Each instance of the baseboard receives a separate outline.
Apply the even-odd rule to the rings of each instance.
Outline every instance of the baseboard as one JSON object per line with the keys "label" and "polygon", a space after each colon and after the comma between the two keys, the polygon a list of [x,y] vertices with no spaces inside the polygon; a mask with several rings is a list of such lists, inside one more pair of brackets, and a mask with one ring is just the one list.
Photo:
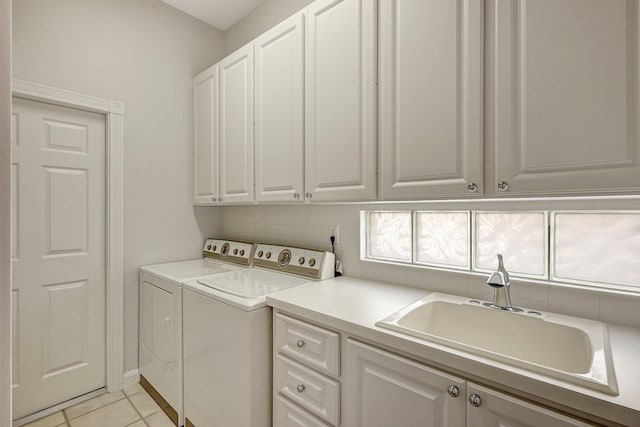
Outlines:
{"label": "baseboard", "polygon": [[140,370],[137,369],[130,371],[123,374],[123,388],[126,388],[136,384],[140,382],[140,376],[139,371]]}

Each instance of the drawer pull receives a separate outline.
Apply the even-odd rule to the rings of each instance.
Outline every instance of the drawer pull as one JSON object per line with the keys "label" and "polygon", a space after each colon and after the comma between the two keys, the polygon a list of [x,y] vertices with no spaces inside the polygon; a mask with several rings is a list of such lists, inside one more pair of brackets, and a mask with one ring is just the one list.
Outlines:
{"label": "drawer pull", "polygon": [[304,347],[306,343],[305,342],[304,340],[300,339],[296,342],[297,347],[300,348]]}
{"label": "drawer pull", "polygon": [[299,384],[296,388],[296,390],[299,392],[297,393],[302,393],[304,392],[306,388],[304,384]]}

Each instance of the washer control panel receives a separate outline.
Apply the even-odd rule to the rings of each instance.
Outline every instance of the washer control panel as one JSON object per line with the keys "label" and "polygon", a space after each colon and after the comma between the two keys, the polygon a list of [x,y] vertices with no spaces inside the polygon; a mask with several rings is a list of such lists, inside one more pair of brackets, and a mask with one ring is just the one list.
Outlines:
{"label": "washer control panel", "polygon": [[323,280],[334,277],[334,255],[326,251],[295,247],[264,244],[256,244],[254,259],[254,266],[266,268],[312,278],[314,279]]}
{"label": "washer control panel", "polygon": [[224,261],[246,266],[250,266],[252,264],[253,254],[255,246],[251,243],[246,242],[209,238],[204,242],[203,253],[203,257]]}

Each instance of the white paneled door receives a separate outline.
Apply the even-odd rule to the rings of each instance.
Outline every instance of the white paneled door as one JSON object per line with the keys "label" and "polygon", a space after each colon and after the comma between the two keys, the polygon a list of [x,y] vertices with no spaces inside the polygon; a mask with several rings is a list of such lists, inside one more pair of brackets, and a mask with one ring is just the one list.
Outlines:
{"label": "white paneled door", "polygon": [[13,391],[14,419],[20,418],[105,386],[105,121],[103,115],[36,102],[14,98],[12,127],[13,231],[12,263],[13,269]]}

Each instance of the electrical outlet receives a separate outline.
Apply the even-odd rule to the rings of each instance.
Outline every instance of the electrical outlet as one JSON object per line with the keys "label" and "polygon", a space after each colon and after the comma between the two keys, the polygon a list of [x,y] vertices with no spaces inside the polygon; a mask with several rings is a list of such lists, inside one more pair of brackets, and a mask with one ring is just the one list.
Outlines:
{"label": "electrical outlet", "polygon": [[329,235],[330,237],[333,236],[335,237],[335,244],[338,244],[339,242],[339,227],[337,226],[330,226],[329,229]]}

